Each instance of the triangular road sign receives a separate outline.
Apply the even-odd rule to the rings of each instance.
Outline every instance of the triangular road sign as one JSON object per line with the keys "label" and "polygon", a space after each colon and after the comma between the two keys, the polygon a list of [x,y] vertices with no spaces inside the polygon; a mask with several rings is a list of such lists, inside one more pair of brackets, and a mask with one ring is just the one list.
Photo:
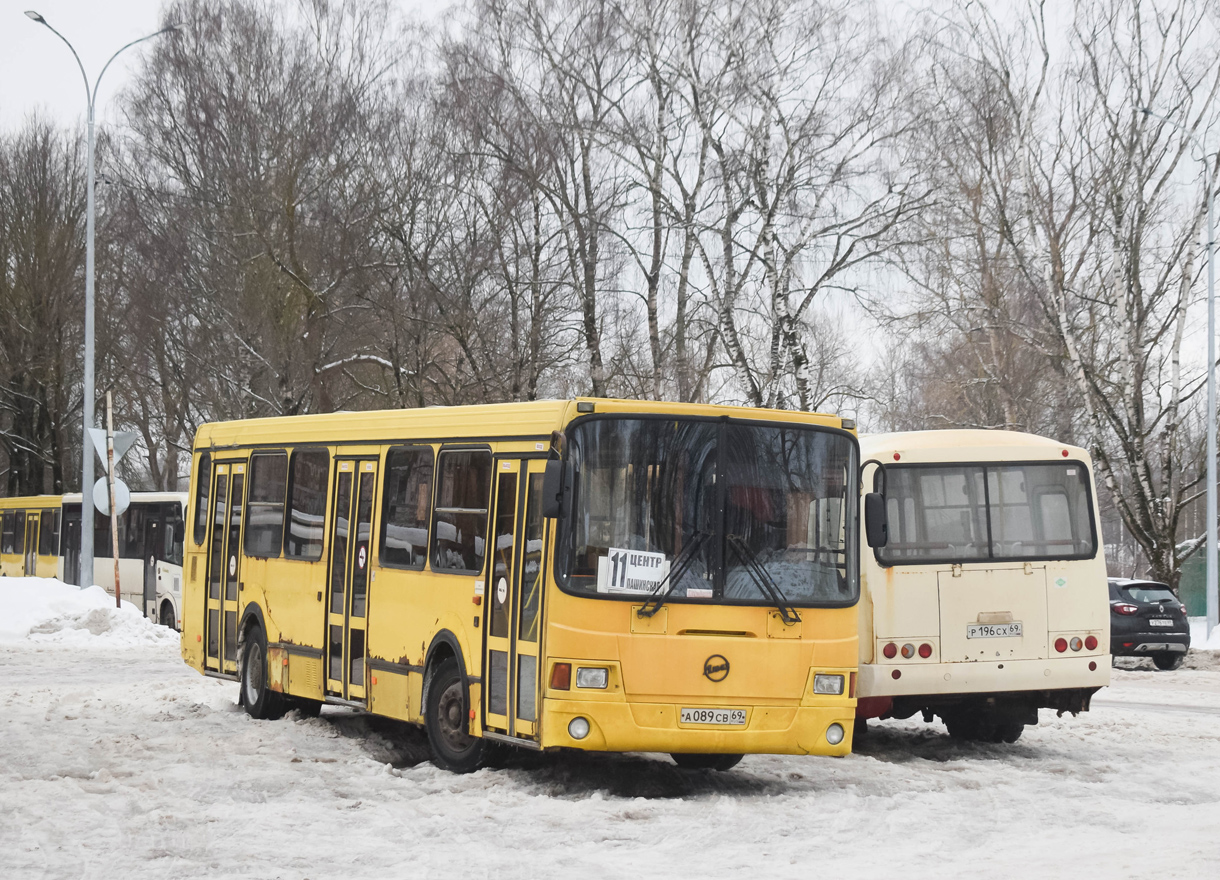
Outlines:
{"label": "triangular road sign", "polygon": [[[117,431],[113,433],[114,457],[116,463],[132,448],[138,438],[136,432],[130,431]],[[103,473],[108,473],[107,465],[106,432],[99,428],[90,428],[89,431],[93,447],[102,463]]]}

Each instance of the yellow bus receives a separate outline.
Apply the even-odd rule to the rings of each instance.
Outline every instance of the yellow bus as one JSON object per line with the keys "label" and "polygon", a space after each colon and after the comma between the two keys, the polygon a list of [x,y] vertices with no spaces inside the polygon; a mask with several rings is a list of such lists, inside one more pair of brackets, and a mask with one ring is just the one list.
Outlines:
{"label": "yellow bus", "polygon": [[58,569],[59,541],[61,510],[61,496],[52,495],[0,498],[0,575],[12,577],[31,576],[56,578]]}
{"label": "yellow bus", "polygon": [[1088,710],[1093,693],[1109,683],[1109,604],[1107,578],[1090,458],[1085,450],[1033,435],[1008,431],[943,430],[862,436],[867,548],[862,551],[858,733],[870,718],[940,717],[954,738],[1013,743],[1028,724],[1037,724],[1039,707],[1075,713]]}
{"label": "yellow bus", "polygon": [[576,400],[274,418],[203,425],[195,440],[185,559],[182,656],[195,670],[240,683],[239,698],[252,717],[265,718],[333,703],[425,726],[437,765],[462,773],[480,766],[497,743],[530,748],[669,752],[681,766],[728,769],[745,753],[847,754],[852,737],[856,659],[858,448],[851,423],[826,415],[712,406],[581,399]]}

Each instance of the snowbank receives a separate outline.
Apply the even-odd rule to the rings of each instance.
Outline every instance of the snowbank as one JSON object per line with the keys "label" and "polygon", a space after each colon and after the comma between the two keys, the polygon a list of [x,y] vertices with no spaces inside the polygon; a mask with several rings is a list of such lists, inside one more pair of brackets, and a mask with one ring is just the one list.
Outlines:
{"label": "snowbank", "polygon": [[1191,649],[1215,650],[1220,651],[1220,626],[1213,630],[1211,639],[1207,640],[1206,629],[1206,617],[1189,617],[1191,632]]}
{"label": "snowbank", "polygon": [[0,644],[24,641],[71,644],[83,646],[94,643],[110,646],[161,644],[178,641],[178,634],[145,619],[136,607],[126,602],[116,609],[113,596],[97,585],[82,589],[53,579],[35,578],[2,578],[0,582]]}

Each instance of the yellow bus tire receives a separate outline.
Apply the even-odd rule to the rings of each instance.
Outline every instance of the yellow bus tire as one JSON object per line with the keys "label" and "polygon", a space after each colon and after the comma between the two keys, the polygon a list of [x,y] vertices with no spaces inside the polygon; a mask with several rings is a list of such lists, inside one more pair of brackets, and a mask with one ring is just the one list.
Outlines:
{"label": "yellow bus tire", "polygon": [[240,680],[240,700],[251,717],[262,720],[274,720],[283,716],[285,709],[283,696],[267,687],[267,650],[266,639],[261,627],[255,625],[248,630],[244,646]]}
{"label": "yellow bus tire", "polygon": [[434,762],[440,768],[456,773],[469,773],[483,767],[485,740],[469,735],[469,699],[456,658],[449,657],[439,663],[432,675],[429,685],[425,709],[425,726]]}

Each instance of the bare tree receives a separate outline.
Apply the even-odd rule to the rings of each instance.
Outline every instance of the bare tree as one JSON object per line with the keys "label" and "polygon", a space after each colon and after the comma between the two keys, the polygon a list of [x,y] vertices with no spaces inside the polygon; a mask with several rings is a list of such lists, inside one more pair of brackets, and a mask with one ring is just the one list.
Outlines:
{"label": "bare tree", "polygon": [[[1078,428],[1092,450],[1104,485],[1129,531],[1142,548],[1154,576],[1176,586],[1179,562],[1191,548],[1177,543],[1181,510],[1197,492],[1201,463],[1198,451],[1185,442],[1182,420],[1201,386],[1201,373],[1186,375],[1181,352],[1199,266],[1198,243],[1206,192],[1215,188],[1217,168],[1210,166],[1199,190],[1185,195],[1178,183],[1190,173],[1187,134],[1139,114],[1139,107],[1162,107],[1189,133],[1215,125],[1220,72],[1205,47],[1215,39],[1215,23],[1205,4],[1187,0],[1159,5],[1136,0],[1080,0],[1069,22],[1063,58],[1053,58],[1045,4],[1033,2],[1016,35],[978,6],[963,6],[945,37],[947,51],[982,84],[977,94],[997,103],[1007,128],[996,132],[997,149],[976,149],[967,185],[952,195],[977,190],[977,228],[1003,244],[1005,266],[1033,296],[1042,316],[1036,341],[1060,367],[1079,407]],[[984,321],[990,320],[985,282],[971,304]]]}
{"label": "bare tree", "polygon": [[79,142],[37,117],[29,119],[14,135],[0,138],[0,309],[5,317],[0,323],[0,444],[6,463],[6,487],[9,495],[64,491],[71,485],[72,463],[77,459],[81,366],[78,359],[83,309],[84,207],[84,170]]}

